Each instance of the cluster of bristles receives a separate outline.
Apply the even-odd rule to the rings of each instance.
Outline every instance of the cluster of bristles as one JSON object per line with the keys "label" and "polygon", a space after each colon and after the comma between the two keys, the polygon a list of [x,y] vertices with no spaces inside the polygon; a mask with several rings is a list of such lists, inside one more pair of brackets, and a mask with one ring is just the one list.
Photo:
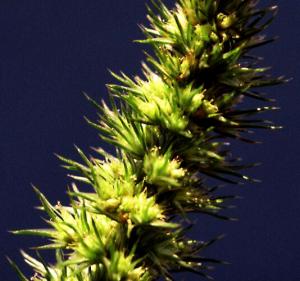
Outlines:
{"label": "cluster of bristles", "polygon": [[[266,68],[255,67],[259,59],[248,54],[251,49],[271,41],[258,34],[267,27],[273,18],[276,8],[256,9],[254,0],[179,0],[174,10],[170,10],[160,1],[153,2],[155,12],[148,7],[149,27],[142,27],[147,39],[139,42],[151,44],[155,55],[147,55],[148,64],[143,64],[144,78],[113,74],[120,84],[108,85],[112,99],[110,107],[104,103],[100,106],[92,99],[87,97],[100,111],[99,122],[87,122],[101,132],[101,138],[116,147],[116,157],[100,149],[94,149],[102,158],[88,157],[78,148],[83,164],[58,156],[73,173],[71,177],[85,185],[80,189],[73,183],[69,193],[71,206],[53,205],[36,189],[44,211],[48,214],[50,228],[14,231],[15,233],[43,236],[49,239],[50,243],[35,249],[52,249],[56,251],[57,263],[53,265],[47,264],[38,253],[38,260],[24,253],[25,260],[35,270],[34,281],[96,281],[100,280],[127,281],[154,280],[162,276],[166,280],[173,280],[172,272],[191,271],[206,276],[207,262],[218,262],[201,256],[200,251],[212,243],[190,240],[186,235],[186,226],[174,221],[177,215],[188,221],[187,213],[203,213],[226,219],[220,211],[228,206],[227,201],[235,196],[217,196],[216,189],[205,186],[202,181],[203,174],[231,183],[252,179],[239,172],[244,166],[231,158],[224,145],[225,138],[233,138],[248,142],[255,142],[247,138],[249,128],[276,129],[269,121],[251,118],[254,114],[277,108],[263,107],[249,109],[238,106],[247,97],[268,101],[256,88],[281,83],[283,78],[272,79],[265,74]],[[14,264],[21,281],[28,280]]]}

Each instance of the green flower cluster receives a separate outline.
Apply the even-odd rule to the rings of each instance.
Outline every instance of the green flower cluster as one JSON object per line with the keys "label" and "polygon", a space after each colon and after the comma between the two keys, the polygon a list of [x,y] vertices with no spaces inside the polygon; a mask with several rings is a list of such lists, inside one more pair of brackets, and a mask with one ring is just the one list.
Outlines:
{"label": "green flower cluster", "polygon": [[[272,105],[255,108],[243,108],[241,104],[245,98],[254,98],[265,102],[272,101],[261,94],[256,88],[278,84],[285,81],[282,77],[270,78],[266,72],[268,68],[260,68],[256,66],[259,59],[248,54],[253,48],[273,41],[260,34],[271,22],[277,7],[258,9],[254,0],[178,0],[175,9],[170,10],[160,0],[153,1],[154,10],[148,7],[149,27],[142,27],[147,39],[138,41],[152,45],[154,55],[147,54],[147,62],[142,65],[144,77],[131,78],[124,74],[111,73],[120,83],[108,86],[112,99],[109,107],[103,101],[101,105],[87,96],[88,100],[98,108],[100,121],[94,122],[87,119],[88,123],[100,131],[101,138],[116,147],[116,157],[99,148],[95,149],[98,157],[88,157],[77,147],[78,152],[82,159],[81,163],[59,156],[75,181],[91,187],[83,190],[74,183],[68,193],[71,201],[70,206],[52,205],[41,192],[35,189],[42,204],[41,209],[49,215],[48,228],[13,231],[18,234],[45,236],[51,242],[36,249],[52,249],[56,251],[57,263],[53,265],[47,264],[38,253],[38,260],[23,252],[25,261],[36,271],[31,281],[87,281],[110,280],[115,281],[154,280],[162,276],[165,280],[174,280],[171,272],[190,271],[205,276],[210,263],[219,261],[202,257],[200,252],[214,241],[203,242],[189,239],[187,233],[188,213],[202,213],[229,220],[221,211],[229,206],[227,201],[236,197],[218,195],[215,187],[208,187],[203,182],[205,175],[230,183],[238,183],[244,180],[253,180],[239,171],[246,167],[233,158],[224,141],[229,138],[255,143],[246,136],[250,128],[279,129],[269,121],[252,118],[257,113],[278,109]],[[15,264],[11,261],[22,281],[28,281]],[[177,216],[184,218],[183,222],[173,221]]]}

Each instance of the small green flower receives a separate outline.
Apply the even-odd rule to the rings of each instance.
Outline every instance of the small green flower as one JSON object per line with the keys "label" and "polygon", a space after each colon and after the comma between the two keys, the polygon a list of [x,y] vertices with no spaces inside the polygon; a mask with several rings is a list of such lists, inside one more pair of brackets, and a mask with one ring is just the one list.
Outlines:
{"label": "small green flower", "polygon": [[116,281],[126,280],[131,281],[150,281],[151,279],[149,275],[145,270],[145,268],[141,267],[136,267],[137,262],[134,262],[133,259],[134,255],[132,254],[125,256],[124,252],[115,251],[111,251],[111,259],[105,259],[104,264],[107,269],[108,274],[107,276],[107,280]]}
{"label": "small green flower", "polygon": [[164,219],[163,211],[161,207],[157,204],[154,196],[148,198],[145,191],[133,197],[123,197],[119,209],[123,213],[128,214],[128,219],[130,219],[133,224],[150,224],[154,221],[158,221]]}
{"label": "small green flower", "polygon": [[181,162],[175,159],[171,159],[171,154],[169,150],[164,154],[160,154],[159,149],[156,147],[151,150],[149,154],[145,155],[143,167],[144,171],[146,175],[146,182],[159,186],[161,190],[158,190],[158,192],[162,192],[166,189],[170,189],[173,187],[178,187],[180,184],[180,180],[185,176],[186,172],[183,168],[180,167]]}

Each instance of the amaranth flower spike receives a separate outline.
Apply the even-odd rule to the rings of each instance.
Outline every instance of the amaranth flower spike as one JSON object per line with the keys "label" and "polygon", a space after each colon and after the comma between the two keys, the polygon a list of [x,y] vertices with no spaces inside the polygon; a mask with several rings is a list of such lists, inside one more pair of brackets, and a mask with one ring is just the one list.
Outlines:
{"label": "amaranth flower spike", "polygon": [[[39,190],[35,190],[42,204],[41,210],[48,214],[48,228],[20,230],[13,233],[46,237],[49,241],[44,245],[37,247],[37,259],[23,252],[24,260],[35,270],[31,281],[93,281],[106,280],[121,281],[156,280],[162,276],[165,280],[174,280],[173,272],[190,271],[209,278],[207,271],[212,263],[222,263],[214,259],[203,257],[201,251],[219,238],[204,243],[188,238],[189,222],[188,213],[201,213],[224,219],[231,219],[222,212],[236,196],[218,194],[217,187],[206,186],[203,181],[208,176],[230,183],[237,183],[254,180],[243,174],[241,170],[250,166],[241,164],[233,157],[225,144],[232,139],[255,143],[248,135],[250,129],[260,128],[273,130],[279,128],[268,121],[254,117],[260,113],[279,108],[263,104],[273,100],[260,93],[259,88],[283,83],[285,78],[271,78],[267,72],[268,68],[257,66],[261,61],[250,53],[254,48],[273,41],[261,34],[270,24],[277,10],[275,6],[262,9],[256,7],[257,0],[178,0],[174,9],[170,11],[161,0],[153,1],[153,8],[148,7],[149,26],[142,29],[146,37],[141,43],[152,45],[154,55],[147,55],[147,62],[142,65],[143,77],[129,77],[124,73],[112,75],[118,80],[118,84],[108,85],[112,104],[100,104],[87,96],[88,100],[100,111],[99,120],[94,122],[87,119],[88,123],[99,130],[101,138],[115,147],[115,156],[96,147],[97,157],[88,157],[77,147],[78,152],[82,159],[81,163],[59,156],[75,182],[69,192],[70,206],[52,205]],[[56,264],[49,264],[42,259],[40,251],[50,249],[56,251]],[[242,102],[249,98],[257,99],[261,104],[256,108],[247,108]],[[11,261],[21,281],[28,281],[15,264]],[[89,185],[91,189],[77,187],[81,183]]]}

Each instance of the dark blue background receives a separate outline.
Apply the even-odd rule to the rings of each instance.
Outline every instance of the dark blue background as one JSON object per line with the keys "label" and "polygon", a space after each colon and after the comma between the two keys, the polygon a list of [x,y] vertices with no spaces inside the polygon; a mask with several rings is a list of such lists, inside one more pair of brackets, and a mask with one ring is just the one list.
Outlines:
{"label": "dark blue background", "polygon": [[[139,73],[143,47],[132,43],[132,39],[143,38],[136,23],[145,23],[145,9],[143,0],[88,0],[50,0],[46,1],[20,0],[2,0],[0,4],[0,115],[1,133],[0,150],[1,154],[0,257],[0,278],[4,281],[18,280],[3,256],[8,255],[19,263],[25,271],[29,272],[22,262],[18,252],[20,248],[25,249],[36,244],[36,239],[12,236],[7,231],[11,229],[44,226],[39,212],[32,208],[39,204],[29,183],[37,185],[53,202],[60,200],[66,203],[66,185],[70,182],[53,153],[61,153],[72,158],[78,158],[72,146],[76,144],[87,151],[89,146],[105,146],[99,139],[96,132],[87,126],[82,117],[84,115],[94,118],[96,113],[80,93],[82,89],[95,98],[108,97],[104,84],[113,81],[106,68],[116,71],[122,70],[131,75]],[[257,132],[256,138],[266,141],[261,145],[256,146],[238,145],[235,150],[247,161],[261,161],[265,164],[250,173],[263,180],[263,184],[240,187],[228,187],[228,190],[241,194],[245,199],[238,202],[238,208],[230,212],[240,218],[240,222],[226,223],[199,216],[193,234],[198,237],[227,233],[227,237],[208,251],[208,255],[230,261],[232,265],[218,267],[214,274],[218,281],[300,281],[299,226],[300,197],[299,172],[299,116],[300,99],[298,78],[286,85],[266,90],[278,100],[282,110],[271,115],[273,119],[285,127],[281,132]],[[300,37],[299,2],[294,0],[279,0],[280,12],[275,22],[268,31],[269,35],[280,35],[280,40],[257,51],[261,55],[265,57],[265,65],[273,65],[273,73],[296,78],[300,75],[299,41]],[[196,275],[186,275],[185,280],[199,280]],[[274,2],[262,0],[261,5],[266,5]]]}

